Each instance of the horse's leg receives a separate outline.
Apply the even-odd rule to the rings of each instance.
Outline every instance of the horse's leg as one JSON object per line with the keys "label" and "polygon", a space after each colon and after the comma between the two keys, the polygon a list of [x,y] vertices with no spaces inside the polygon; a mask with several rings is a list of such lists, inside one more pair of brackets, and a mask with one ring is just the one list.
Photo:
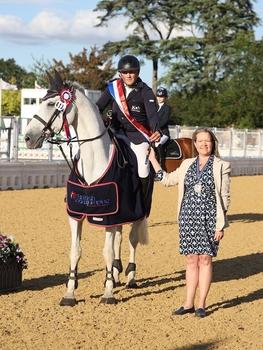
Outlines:
{"label": "horse's leg", "polygon": [[116,227],[111,227],[113,228],[107,228],[106,231],[105,243],[103,251],[103,254],[106,265],[106,273],[105,288],[104,293],[101,300],[101,303],[108,304],[116,304],[117,302],[114,296],[113,291],[114,286],[113,267],[113,262],[115,257],[114,254],[114,242],[116,231]]}
{"label": "horse's leg", "polygon": [[146,219],[136,221],[132,224],[132,228],[129,235],[129,242],[130,252],[129,263],[125,272],[127,279],[126,284],[126,288],[137,288],[137,284],[135,280],[136,267],[135,260],[136,246],[137,248],[138,243],[143,244],[148,244],[148,234],[147,219],[145,218]]}
{"label": "horse's leg", "polygon": [[72,240],[71,239],[70,260],[70,268],[68,280],[67,285],[67,292],[63,297],[60,303],[61,306],[75,306],[76,302],[74,291],[78,286],[77,273],[78,262],[79,262],[81,255],[81,248],[80,244],[81,236],[83,221],[79,222],[69,217],[69,222],[71,230],[71,234]]}
{"label": "horse's leg", "polygon": [[120,274],[123,270],[123,268],[121,258],[121,254],[122,234],[122,226],[118,226],[116,232],[114,242],[114,246],[115,258],[113,264],[113,274],[115,282],[115,286],[119,286],[121,285],[120,278]]}

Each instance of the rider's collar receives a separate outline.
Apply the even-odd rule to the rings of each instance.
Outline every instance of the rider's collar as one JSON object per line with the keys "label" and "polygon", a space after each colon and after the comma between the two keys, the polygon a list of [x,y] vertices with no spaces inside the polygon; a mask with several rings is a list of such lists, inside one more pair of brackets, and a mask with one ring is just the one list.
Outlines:
{"label": "rider's collar", "polygon": [[126,85],[123,80],[123,84],[124,86],[126,91],[128,92],[128,91],[130,92],[135,89],[135,91],[137,87],[141,87],[142,80],[138,77],[135,83],[131,86]]}

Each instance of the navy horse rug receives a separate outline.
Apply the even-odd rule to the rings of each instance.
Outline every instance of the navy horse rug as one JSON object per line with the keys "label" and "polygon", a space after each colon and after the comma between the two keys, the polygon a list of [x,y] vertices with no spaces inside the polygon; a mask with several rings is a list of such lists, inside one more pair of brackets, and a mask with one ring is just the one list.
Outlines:
{"label": "navy horse rug", "polygon": [[[138,174],[136,157],[133,152],[122,140],[118,140],[119,149],[115,146],[108,168],[102,177],[96,183],[89,185],[84,185],[78,176],[77,165],[78,160],[76,160],[66,185],[67,191],[67,212],[69,216],[78,221],[86,217],[89,223],[96,226],[109,227],[127,224],[149,216],[151,207],[154,178],[154,171],[150,172],[150,180],[149,189],[147,193],[147,198],[143,200],[142,188]],[[122,156],[128,161],[124,163]]]}

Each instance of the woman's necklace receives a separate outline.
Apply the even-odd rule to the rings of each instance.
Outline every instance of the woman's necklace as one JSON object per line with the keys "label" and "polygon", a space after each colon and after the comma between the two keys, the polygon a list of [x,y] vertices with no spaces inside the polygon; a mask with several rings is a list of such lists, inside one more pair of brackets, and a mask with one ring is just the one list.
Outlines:
{"label": "woman's necklace", "polygon": [[200,196],[202,191],[202,188],[201,177],[203,173],[203,171],[207,163],[207,161],[201,165],[199,162],[199,158],[198,156],[196,166],[196,170],[197,182],[194,187],[195,192]]}

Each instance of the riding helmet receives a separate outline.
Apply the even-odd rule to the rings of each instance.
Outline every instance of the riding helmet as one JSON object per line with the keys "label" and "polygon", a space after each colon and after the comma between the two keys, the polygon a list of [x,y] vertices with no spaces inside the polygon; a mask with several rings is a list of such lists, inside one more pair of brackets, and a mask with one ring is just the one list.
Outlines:
{"label": "riding helmet", "polygon": [[159,87],[156,92],[156,96],[161,97],[167,97],[168,95],[167,89],[166,89],[163,87]]}
{"label": "riding helmet", "polygon": [[119,60],[118,65],[118,71],[120,72],[127,71],[131,71],[140,70],[140,65],[139,61],[135,56],[129,55],[125,55]]}

